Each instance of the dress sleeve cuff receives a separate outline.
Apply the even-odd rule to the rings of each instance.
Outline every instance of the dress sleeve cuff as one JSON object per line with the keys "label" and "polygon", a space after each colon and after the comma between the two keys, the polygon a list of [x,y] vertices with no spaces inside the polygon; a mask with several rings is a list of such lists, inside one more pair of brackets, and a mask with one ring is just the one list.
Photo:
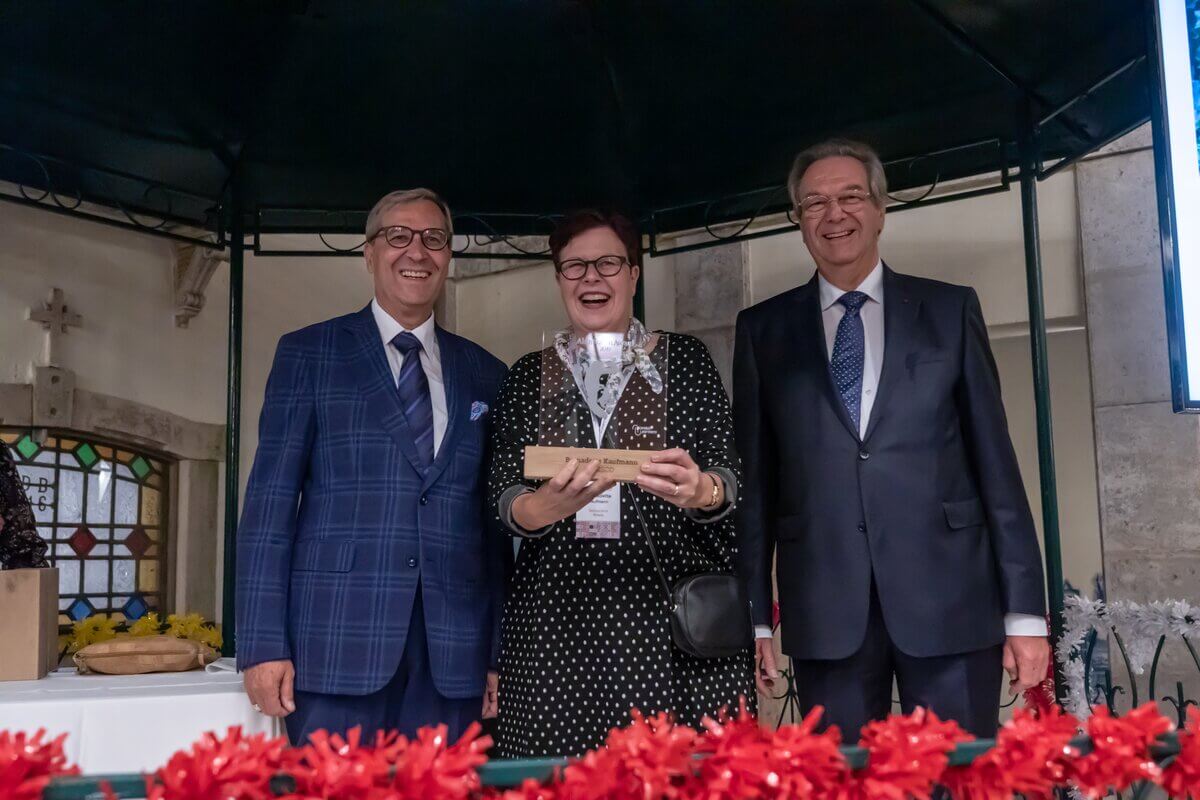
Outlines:
{"label": "dress sleeve cuff", "polygon": [[737,479],[732,471],[724,467],[712,467],[704,471],[721,478],[724,488],[724,503],[715,509],[707,511],[699,508],[684,509],[685,514],[696,523],[703,524],[709,524],[714,523],[722,519],[732,512],[736,505],[738,489]]}
{"label": "dress sleeve cuff", "polygon": [[553,525],[549,525],[537,530],[531,531],[524,529],[513,520],[512,513],[512,505],[519,496],[534,492],[529,487],[518,484],[507,488],[501,495],[497,503],[498,511],[501,521],[515,534],[524,538],[539,538],[550,531]]}
{"label": "dress sleeve cuff", "polygon": [[1009,613],[1004,615],[1004,625],[1007,636],[1025,636],[1044,637],[1048,635],[1047,625],[1043,616],[1019,613]]}

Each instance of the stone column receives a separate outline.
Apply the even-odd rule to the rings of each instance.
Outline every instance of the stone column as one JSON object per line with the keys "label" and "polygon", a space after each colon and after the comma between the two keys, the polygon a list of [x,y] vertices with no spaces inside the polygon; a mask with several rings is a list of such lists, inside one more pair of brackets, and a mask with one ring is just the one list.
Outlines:
{"label": "stone column", "polygon": [[452,273],[446,280],[442,293],[435,304],[434,313],[437,324],[451,333],[458,333],[458,277]]}
{"label": "stone column", "polygon": [[749,302],[749,246],[746,241],[674,255],[676,331],[693,335],[702,340],[709,348],[728,393],[731,389],[731,375],[736,314]]}
{"label": "stone column", "polygon": [[[1172,413],[1166,333],[1164,291],[1153,158],[1148,125],[1077,165],[1076,178],[1093,391],[1094,416],[1104,568],[1108,598],[1143,602],[1168,599],[1200,600],[1200,418]],[[1173,692],[1175,679],[1181,678],[1194,696],[1200,681],[1181,644],[1166,647],[1166,670],[1160,672],[1158,696]],[[1126,681],[1123,668],[1114,664],[1114,681]],[[1147,675],[1139,683],[1144,691]]]}

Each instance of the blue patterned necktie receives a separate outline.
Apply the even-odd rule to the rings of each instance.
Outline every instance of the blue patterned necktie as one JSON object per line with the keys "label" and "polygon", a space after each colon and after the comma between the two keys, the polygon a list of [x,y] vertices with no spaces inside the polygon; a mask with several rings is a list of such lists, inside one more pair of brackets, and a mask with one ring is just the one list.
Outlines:
{"label": "blue patterned necktie", "polygon": [[413,333],[401,332],[390,341],[404,356],[398,379],[397,387],[405,417],[413,436],[418,456],[424,469],[428,469],[433,459],[433,445],[434,439],[432,406],[428,381],[420,362],[421,343]]}
{"label": "blue patterned necktie", "polygon": [[831,369],[839,395],[852,420],[856,433],[860,428],[861,397],[864,366],[864,328],[860,314],[861,308],[868,298],[867,294],[857,291],[844,293],[837,301],[846,309],[838,325],[831,358]]}

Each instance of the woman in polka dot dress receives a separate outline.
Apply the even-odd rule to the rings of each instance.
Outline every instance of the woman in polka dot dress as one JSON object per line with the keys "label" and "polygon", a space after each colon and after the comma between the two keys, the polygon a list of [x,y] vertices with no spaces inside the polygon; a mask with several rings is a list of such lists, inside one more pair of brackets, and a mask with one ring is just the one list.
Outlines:
{"label": "woman in polka dot dress", "polygon": [[[497,749],[506,758],[580,754],[601,744],[611,728],[627,724],[634,707],[646,713],[671,712],[679,722],[693,726],[726,706],[735,710],[742,699],[753,709],[752,651],[720,659],[700,659],[682,652],[672,642],[664,592],[630,496],[634,491],[670,584],[693,573],[733,570],[735,539],[732,515],[740,473],[728,400],[709,353],[698,339],[680,334],[649,334],[632,315],[632,298],[640,270],[640,237],[627,218],[583,211],[562,223],[550,239],[560,289],[571,325],[549,350],[527,354],[514,365],[501,390],[493,423],[493,451],[489,482],[490,500],[502,523],[522,539],[502,628]],[[537,443],[596,447],[597,432],[652,429],[655,405],[665,411],[665,447],[633,485],[620,486],[619,535],[596,538],[577,529],[575,513],[614,484],[594,477],[596,464],[567,466],[554,479],[541,483],[523,479],[523,447]],[[623,332],[624,387],[602,419],[582,397],[574,354],[585,352],[588,333]],[[566,374],[579,424],[574,441],[548,440],[544,420],[538,421],[544,371]]]}

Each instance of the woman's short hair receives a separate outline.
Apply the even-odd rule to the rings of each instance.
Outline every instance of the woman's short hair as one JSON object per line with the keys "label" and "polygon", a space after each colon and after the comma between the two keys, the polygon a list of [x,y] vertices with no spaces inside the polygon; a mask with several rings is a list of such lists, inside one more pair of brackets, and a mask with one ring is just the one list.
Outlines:
{"label": "woman's short hair", "polygon": [[847,139],[835,138],[820,142],[800,152],[795,158],[788,179],[788,191],[793,204],[797,206],[803,198],[799,197],[800,183],[805,173],[815,162],[826,158],[842,156],[854,158],[862,162],[867,172],[869,184],[868,188],[876,205],[882,207],[887,203],[887,180],[881,160],[873,148],[867,144]]}
{"label": "woman's short hair", "polygon": [[640,266],[641,256],[641,235],[635,223],[626,216],[618,212],[595,209],[586,209],[571,213],[558,223],[549,238],[549,245],[554,263],[559,264],[561,252],[572,239],[588,230],[607,227],[615,233],[625,247],[627,258],[630,264]]}
{"label": "woman's short hair", "polygon": [[449,206],[441,196],[432,190],[425,188],[392,191],[378,200],[369,213],[365,225],[365,235],[368,240],[375,236],[382,227],[381,220],[384,214],[395,207],[421,201],[429,201],[438,206],[444,216],[447,232],[453,237],[453,220]]}

